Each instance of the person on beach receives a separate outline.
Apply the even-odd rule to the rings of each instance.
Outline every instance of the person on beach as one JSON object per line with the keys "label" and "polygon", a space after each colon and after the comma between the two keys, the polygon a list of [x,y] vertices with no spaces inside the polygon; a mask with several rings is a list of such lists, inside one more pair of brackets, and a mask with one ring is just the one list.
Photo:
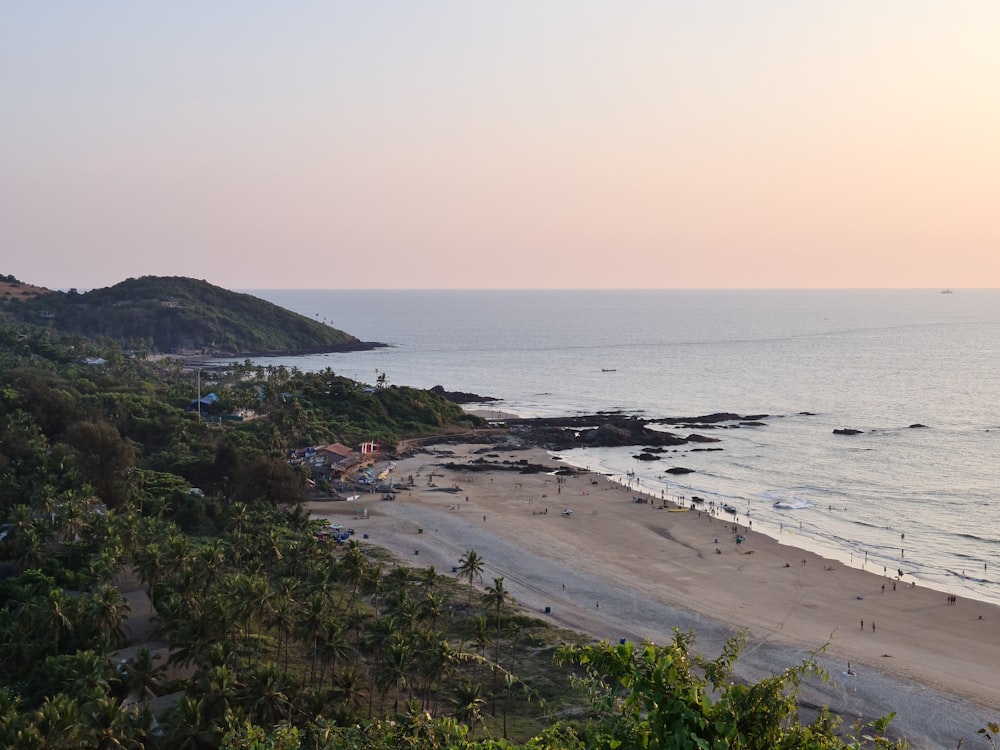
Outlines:
{"label": "person on beach", "polygon": [[876,630],[876,625],[874,621],[871,623],[872,631],[875,632]]}
{"label": "person on beach", "polygon": [[860,622],[860,628],[863,632],[864,628],[864,623],[863,618]]}

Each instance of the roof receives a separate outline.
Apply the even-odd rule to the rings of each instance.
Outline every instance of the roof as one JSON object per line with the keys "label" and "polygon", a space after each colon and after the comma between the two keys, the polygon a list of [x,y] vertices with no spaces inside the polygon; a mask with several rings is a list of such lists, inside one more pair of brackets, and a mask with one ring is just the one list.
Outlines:
{"label": "roof", "polygon": [[329,445],[318,447],[316,451],[323,451],[343,457],[347,457],[353,452],[351,448],[339,443],[334,443]]}

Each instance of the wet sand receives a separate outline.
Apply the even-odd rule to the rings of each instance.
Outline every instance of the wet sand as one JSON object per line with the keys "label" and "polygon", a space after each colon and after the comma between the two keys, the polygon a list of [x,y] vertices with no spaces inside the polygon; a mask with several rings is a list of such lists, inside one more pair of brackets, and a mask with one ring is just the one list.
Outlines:
{"label": "wet sand", "polygon": [[[656,498],[639,504],[639,493],[590,473],[565,478],[560,485],[552,474],[523,474],[499,469],[479,472],[445,470],[441,464],[474,460],[526,462],[564,468],[544,450],[489,450],[486,458],[482,445],[439,445],[397,463],[395,482],[414,476],[414,482],[389,503],[373,493],[351,503],[312,503],[310,511],[342,523],[366,507],[370,518],[350,522],[366,542],[386,548],[405,563],[450,573],[466,550],[475,549],[485,560],[484,583],[500,575],[520,606],[559,625],[605,639],[669,641],[674,627],[697,632],[697,647],[708,656],[717,654],[726,637],[742,629],[750,639],[736,670],[741,677],[754,681],[793,664],[826,644],[820,662],[834,678],[829,682],[809,681],[800,693],[804,703],[827,704],[847,721],[897,710],[894,728],[909,737],[914,747],[950,746],[1000,716],[1000,687],[1000,608],[963,598],[950,605],[945,593],[904,584],[885,577],[846,567],[737,526],[729,514],[704,510],[670,511]],[[845,675],[848,661],[857,675]]]}

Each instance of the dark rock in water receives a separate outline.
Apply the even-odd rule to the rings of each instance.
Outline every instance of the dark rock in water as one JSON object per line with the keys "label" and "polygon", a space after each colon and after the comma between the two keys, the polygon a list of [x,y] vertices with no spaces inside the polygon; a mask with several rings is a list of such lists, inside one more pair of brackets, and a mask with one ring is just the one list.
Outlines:
{"label": "dark rock in water", "polygon": [[854,435],[863,434],[862,430],[847,428],[843,429],[834,429],[832,434],[843,435]]}
{"label": "dark rock in water", "polygon": [[909,427],[911,429],[919,429],[924,428],[925,430],[928,426],[920,423],[910,424]]}
{"label": "dark rock in water", "polygon": [[667,469],[666,473],[677,475],[681,475],[685,474],[694,473],[694,470],[682,467],[672,467],[674,468]]}
{"label": "dark rock in water", "polygon": [[743,421],[745,422],[740,422],[740,426],[766,426],[766,423],[759,421]]}
{"label": "dark rock in water", "polygon": [[691,449],[691,452],[704,452],[723,451],[724,449],[720,447],[711,447],[707,448],[695,448]]}
{"label": "dark rock in water", "polygon": [[815,416],[815,413],[814,413],[807,411],[802,411],[798,413],[801,416]]}
{"label": "dark rock in water", "polygon": [[733,413],[715,413],[713,414],[695,417],[672,417],[661,421],[679,424],[691,424],[695,423],[706,424],[729,421],[738,421],[745,418],[757,418],[753,416],[744,417]]}
{"label": "dark rock in water", "polygon": [[704,436],[692,433],[693,434],[688,435],[687,440],[689,442],[698,443],[721,442],[720,438],[710,437]]}
{"label": "dark rock in water", "polygon": [[498,401],[497,397],[481,396],[476,394],[463,392],[452,392],[446,391],[441,385],[437,385],[428,390],[453,403],[460,404],[493,402]]}
{"label": "dark rock in water", "polygon": [[553,450],[567,450],[576,447],[632,447],[641,452],[652,454],[662,453],[666,447],[684,446],[690,443],[719,443],[721,439],[693,433],[685,437],[660,429],[652,429],[646,425],[666,425],[678,423],[689,429],[704,427],[708,429],[738,425],[714,424],[730,418],[756,421],[752,417],[724,414],[711,415],[704,417],[669,419],[651,419],[615,413],[600,413],[596,414],[526,419],[511,418],[506,421],[511,434],[519,436],[525,443]]}
{"label": "dark rock in water", "polygon": [[659,456],[646,452],[644,452],[633,456],[636,460],[645,461],[654,461],[659,460]]}

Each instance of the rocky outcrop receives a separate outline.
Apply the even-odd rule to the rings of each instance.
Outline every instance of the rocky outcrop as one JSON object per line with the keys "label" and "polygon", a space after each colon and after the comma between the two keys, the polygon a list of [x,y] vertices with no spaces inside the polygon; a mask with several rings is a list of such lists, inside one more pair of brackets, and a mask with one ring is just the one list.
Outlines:
{"label": "rocky outcrop", "polygon": [[497,397],[481,396],[476,394],[457,391],[446,391],[441,385],[437,385],[428,390],[453,403],[459,404],[480,403],[485,403],[499,401]]}
{"label": "rocky outcrop", "polygon": [[642,452],[652,455],[662,451],[663,447],[675,447],[696,444],[721,442],[719,438],[693,433],[684,436],[660,429],[651,429],[648,425],[674,423],[688,427],[695,424],[706,426],[730,419],[745,420],[752,418],[720,413],[703,417],[660,419],[647,419],[615,412],[579,416],[506,420],[512,434],[522,435],[525,442],[552,450],[566,450],[578,447],[618,447],[643,446]]}
{"label": "rocky outcrop", "polygon": [[864,433],[860,430],[848,428],[844,428],[840,429],[834,429],[832,434],[841,435],[856,435]]}

